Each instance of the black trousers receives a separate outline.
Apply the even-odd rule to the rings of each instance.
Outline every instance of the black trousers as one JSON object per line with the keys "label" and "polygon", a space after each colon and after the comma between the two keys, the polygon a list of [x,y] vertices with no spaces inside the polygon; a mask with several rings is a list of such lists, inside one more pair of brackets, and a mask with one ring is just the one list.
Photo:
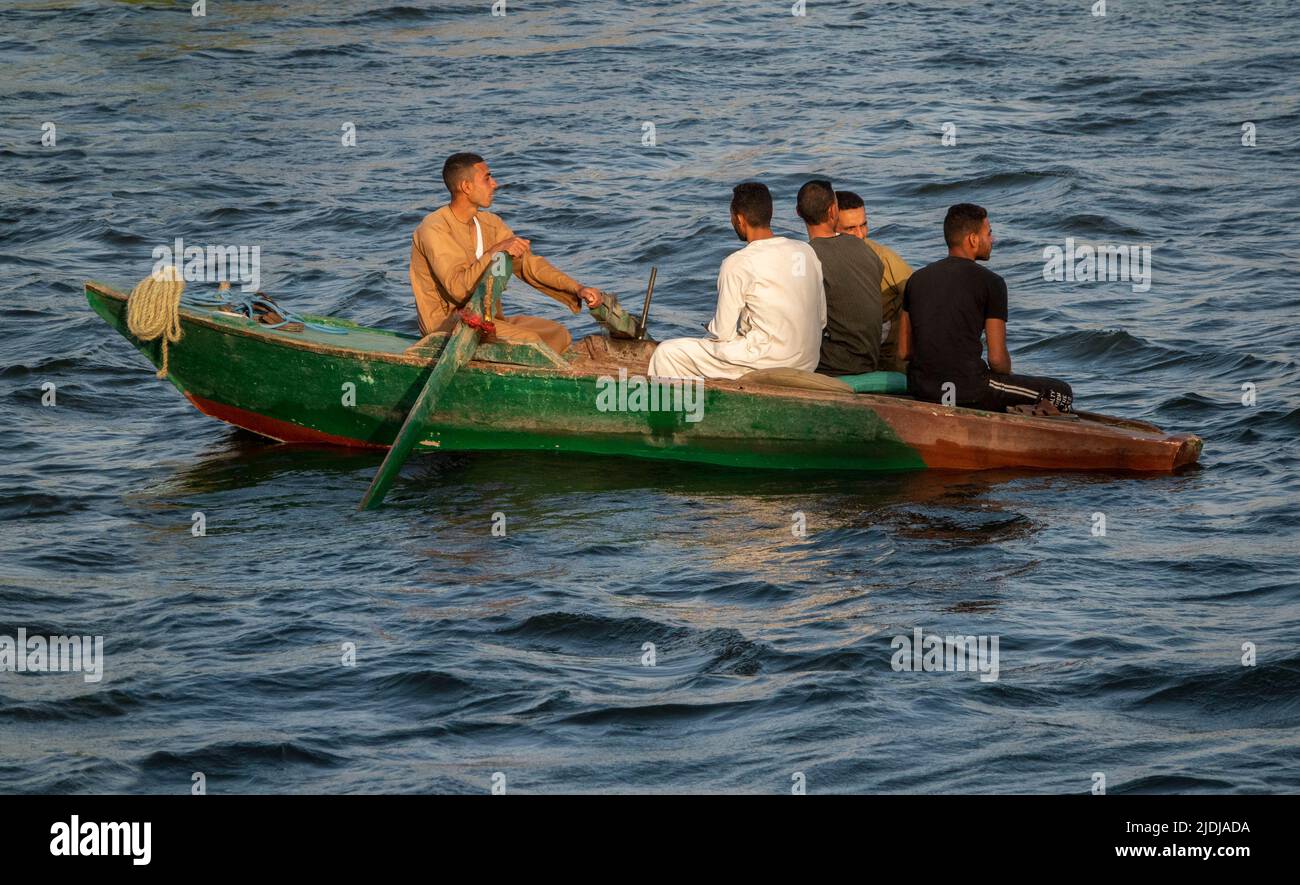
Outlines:
{"label": "black trousers", "polygon": [[1022,375],[994,373],[986,376],[983,390],[979,391],[978,399],[969,405],[976,408],[1003,413],[1009,406],[1034,405],[1040,400],[1048,400],[1062,412],[1071,411],[1073,399],[1072,388],[1067,382],[1052,378]]}

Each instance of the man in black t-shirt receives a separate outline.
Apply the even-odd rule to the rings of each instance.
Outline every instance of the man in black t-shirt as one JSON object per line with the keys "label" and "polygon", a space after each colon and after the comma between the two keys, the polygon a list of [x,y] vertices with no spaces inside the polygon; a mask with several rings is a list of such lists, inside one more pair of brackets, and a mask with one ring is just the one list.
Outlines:
{"label": "man in black t-shirt", "polygon": [[833,376],[857,375],[877,371],[881,351],[883,263],[870,246],[857,237],[835,232],[838,210],[835,191],[828,180],[812,180],[803,185],[797,194],[796,211],[806,224],[810,244],[821,266],[826,305],[826,319],[816,372]]}
{"label": "man in black t-shirt", "polygon": [[[958,204],[949,209],[943,225],[949,256],[914,273],[906,285],[900,317],[899,359],[909,359],[908,390],[917,399],[1002,412],[1013,406],[1040,406],[1047,413],[1071,411],[1073,397],[1070,385],[1057,379],[1011,374],[1011,361],[1006,345],[1007,285],[1001,276],[975,263],[990,259],[992,236],[986,209],[972,204]],[[987,338],[988,362],[982,358],[981,332]]]}

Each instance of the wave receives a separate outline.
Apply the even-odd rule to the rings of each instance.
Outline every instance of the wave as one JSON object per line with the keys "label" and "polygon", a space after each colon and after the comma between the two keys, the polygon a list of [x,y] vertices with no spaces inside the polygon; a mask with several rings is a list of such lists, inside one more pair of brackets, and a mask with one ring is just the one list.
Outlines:
{"label": "wave", "polygon": [[982,189],[999,189],[1010,190],[1025,187],[1033,187],[1056,183],[1062,179],[1069,180],[1077,177],[1078,173],[1072,166],[1039,170],[1026,170],[1015,172],[993,172],[967,178],[941,182],[929,182],[899,185],[897,191],[919,197],[928,197],[956,193],[965,193]]}
{"label": "wave", "polygon": [[425,670],[410,670],[373,679],[368,682],[369,688],[395,700],[425,700],[431,698],[442,700],[460,700],[476,696],[483,687],[451,674],[439,671]]}
{"label": "wave", "polygon": [[184,774],[179,783],[187,783],[193,771],[214,772],[246,771],[262,763],[302,765],[317,767],[337,767],[349,761],[348,756],[311,745],[306,741],[249,741],[216,742],[187,751],[154,751],[140,761],[140,769],[152,775],[179,771]]}
{"label": "wave", "polygon": [[[0,720],[8,719],[30,723],[92,721],[107,718],[126,716],[147,705],[150,701],[133,691],[112,689],[55,701],[37,702],[25,702],[10,698],[0,698]],[[81,680],[80,676],[66,677]]]}
{"label": "wave", "polygon": [[1174,774],[1147,775],[1131,781],[1108,782],[1107,792],[1114,795],[1137,794],[1192,794],[1200,792],[1210,792],[1218,794],[1232,790],[1236,785],[1233,781],[1222,778],[1180,773]]}
{"label": "wave", "polygon": [[499,636],[528,640],[553,642],[559,639],[570,647],[595,643],[602,646],[627,645],[639,648],[641,642],[649,641],[661,643],[682,640],[692,635],[691,630],[643,618],[611,618],[583,613],[551,612],[530,617],[518,625],[497,630]]}

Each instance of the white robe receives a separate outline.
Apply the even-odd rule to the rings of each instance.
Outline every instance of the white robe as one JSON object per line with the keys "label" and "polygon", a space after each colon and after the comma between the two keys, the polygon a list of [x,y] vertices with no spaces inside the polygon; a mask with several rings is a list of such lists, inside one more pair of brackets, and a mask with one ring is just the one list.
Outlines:
{"label": "white robe", "polygon": [[809,244],[779,236],[751,242],[722,261],[718,279],[718,301],[715,315],[708,327],[710,339],[669,339],[657,345],[649,364],[649,375],[658,377],[736,379],[755,369],[790,368],[814,371],[819,361],[822,332],[827,319],[821,264]]}

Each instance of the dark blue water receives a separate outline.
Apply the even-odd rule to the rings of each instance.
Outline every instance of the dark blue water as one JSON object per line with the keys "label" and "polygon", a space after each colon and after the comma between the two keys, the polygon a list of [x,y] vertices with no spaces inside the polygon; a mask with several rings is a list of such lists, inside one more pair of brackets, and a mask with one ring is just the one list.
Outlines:
{"label": "dark blue water", "polygon": [[[476,2],[209,2],[206,19],[179,3],[26,2],[0,7],[0,634],[103,634],[105,676],[0,673],[0,790],[184,792],[202,771],[210,792],[485,792],[500,771],[510,792],[655,791],[787,792],[800,771],[810,792],[1086,792],[1101,771],[1110,791],[1300,791],[1300,477],[1296,263],[1300,258],[1300,26],[1291,3],[1112,2],[1104,19],[1083,3],[810,2],[802,19],[784,2],[515,2],[504,21]],[[793,194],[813,174],[866,197],[873,234],[918,266],[942,256],[940,219],[954,201],[988,205],[998,241],[989,265],[1011,284],[1010,346],[1017,370],[1071,380],[1082,406],[1205,436],[1203,470],[1151,478],[1008,474],[788,475],[557,455],[424,456],[409,465],[380,513],[353,512],[378,462],[374,456],[275,448],[198,414],[85,306],[84,279],[129,286],[150,271],[152,247],[173,241],[260,245],[264,286],[295,308],[414,331],[406,269],[411,229],[444,199],[438,173],[447,153],[480,150],[505,184],[494,208],[564,270],[635,301],[652,264],[659,266],[654,335],[693,334],[712,312],[717,264],[736,244],[725,214],[732,183],[758,176],[776,193],[778,230],[800,235]],[[999,636],[1001,677],[892,671],[890,638],[914,630]],[[1043,247],[1079,241],[1152,246],[1152,287],[1043,280]],[[561,318],[555,303],[519,285],[506,296],[517,309]],[[190,535],[193,512],[206,514],[207,537]],[[806,514],[807,538],[791,534],[794,512]],[[507,516],[507,537],[490,534],[495,512]],[[40,144],[45,121],[56,123],[57,145]],[[956,123],[957,145],[941,144],[943,123]],[[1106,514],[1107,535],[1093,537],[1093,513]],[[655,643],[657,666],[642,666],[643,644]]]}

